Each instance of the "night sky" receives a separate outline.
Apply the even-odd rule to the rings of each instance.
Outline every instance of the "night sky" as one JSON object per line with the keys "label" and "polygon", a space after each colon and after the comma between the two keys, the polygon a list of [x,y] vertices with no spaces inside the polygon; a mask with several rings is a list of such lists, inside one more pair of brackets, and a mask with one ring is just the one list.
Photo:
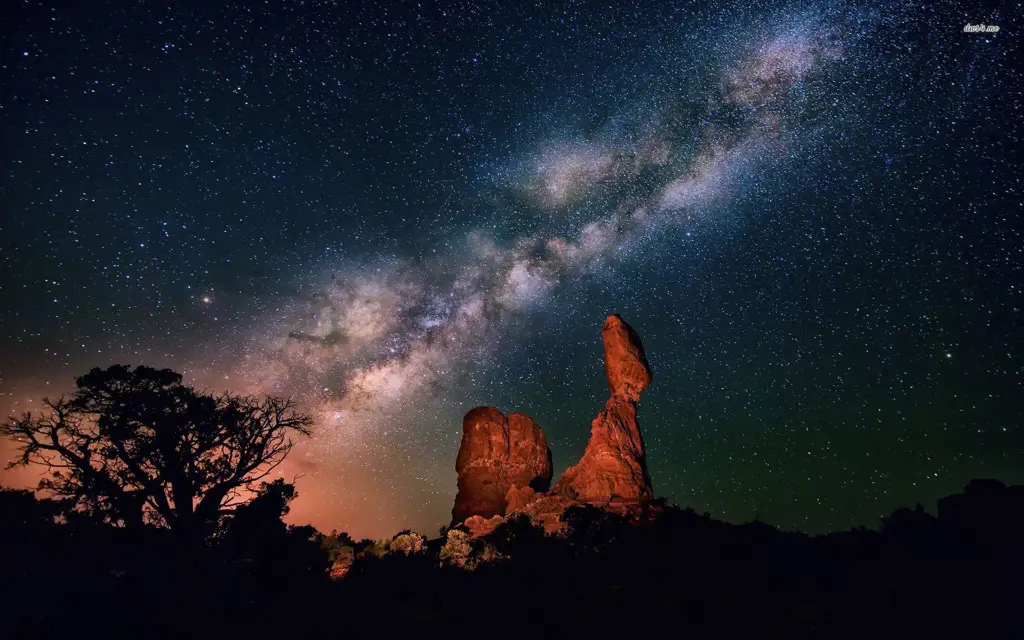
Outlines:
{"label": "night sky", "polygon": [[[724,3],[717,9],[666,2],[422,4],[153,2],[46,3],[4,2],[0,51],[0,207],[0,410],[20,413],[69,388],[89,368],[117,363],[172,367],[205,389],[294,395],[316,419],[316,434],[296,447],[282,471],[300,490],[289,520],[380,537],[409,527],[431,535],[450,518],[462,414],[478,404],[527,413],[543,427],[553,450],[556,477],[583,454],[592,420],[607,398],[599,334],[605,316],[619,312],[642,337],[656,378],[641,402],[640,419],[656,494],[732,522],[753,519],[813,532],[876,524],[893,508],[954,493],[974,476],[1024,482],[1022,264],[1020,3],[981,9],[977,3]],[[999,33],[964,33],[965,24],[998,25]],[[32,482],[31,472],[0,475],[8,485]]]}

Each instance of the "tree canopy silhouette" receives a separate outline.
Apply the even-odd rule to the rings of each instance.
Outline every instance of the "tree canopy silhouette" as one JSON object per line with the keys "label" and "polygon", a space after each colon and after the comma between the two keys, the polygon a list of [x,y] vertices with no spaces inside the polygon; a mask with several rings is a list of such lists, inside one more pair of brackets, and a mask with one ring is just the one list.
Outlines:
{"label": "tree canopy silhouette", "polygon": [[77,390],[70,399],[44,400],[46,408],[38,417],[27,413],[20,419],[11,418],[1,432],[20,443],[19,455],[9,466],[39,464],[51,472],[40,483],[39,490],[61,497],[111,523],[129,527],[149,522],[163,524],[182,537],[194,540],[205,536],[223,514],[250,500],[256,484],[281,463],[293,446],[292,434],[310,435],[310,418],[297,412],[291,399],[230,394],[209,395],[182,383],[182,375],[170,370],[117,365],[104,369],[96,368],[76,379]]}

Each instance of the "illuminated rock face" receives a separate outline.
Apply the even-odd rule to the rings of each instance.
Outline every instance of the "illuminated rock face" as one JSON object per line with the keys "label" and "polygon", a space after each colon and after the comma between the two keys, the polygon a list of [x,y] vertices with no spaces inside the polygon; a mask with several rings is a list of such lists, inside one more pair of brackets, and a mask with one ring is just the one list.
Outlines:
{"label": "illuminated rock face", "polygon": [[557,532],[564,528],[559,516],[571,505],[589,504],[626,514],[636,515],[647,509],[653,497],[643,441],[637,420],[637,405],[641,392],[652,382],[652,374],[642,345],[636,332],[617,314],[608,317],[602,328],[605,357],[605,371],[611,393],[604,408],[592,422],[590,441],[580,462],[568,469],[550,492],[551,456],[543,432],[528,416],[521,414],[504,415],[495,407],[478,407],[467,413],[463,421],[463,437],[456,464],[458,475],[458,493],[453,510],[453,526],[464,522],[473,536],[486,534],[499,525],[503,516],[522,513],[549,532]]}
{"label": "illuminated rock face", "polygon": [[643,346],[637,333],[619,315],[611,315],[606,320],[602,328],[602,337],[605,355],[605,370],[610,389],[613,397],[620,396],[635,402],[639,401],[640,393],[652,382],[652,375]]}
{"label": "illuminated rock face", "polygon": [[635,331],[616,314],[608,317],[602,328],[605,356],[605,371],[612,394],[604,408],[592,422],[590,441],[580,462],[566,471],[555,487],[553,492],[577,501],[610,508],[625,507],[650,501],[653,497],[650,475],[647,469],[644,444],[637,420],[637,405],[641,393],[651,382],[652,376],[643,347]]}
{"label": "illuminated rock face", "polygon": [[540,493],[549,489],[552,474],[550,450],[543,432],[529,416],[515,412],[507,417],[494,407],[477,407],[468,412],[463,420],[463,436],[456,464],[458,476],[458,492],[452,512],[452,523],[457,525],[473,515],[488,518],[505,515],[508,503],[507,493],[514,488],[530,488]]}

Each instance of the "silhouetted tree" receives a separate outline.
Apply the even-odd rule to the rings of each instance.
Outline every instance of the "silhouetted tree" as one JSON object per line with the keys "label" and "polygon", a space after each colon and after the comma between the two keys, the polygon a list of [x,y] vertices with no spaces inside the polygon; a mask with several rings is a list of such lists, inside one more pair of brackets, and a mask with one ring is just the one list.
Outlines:
{"label": "silhouetted tree", "polygon": [[528,516],[520,513],[509,518],[494,531],[487,536],[487,540],[492,543],[498,552],[505,555],[515,556],[517,554],[532,554],[536,548],[543,544],[545,536],[543,528],[534,524]]}
{"label": "silhouetted tree", "polygon": [[575,505],[566,509],[561,518],[567,525],[566,539],[581,549],[600,549],[618,538],[626,529],[627,525],[625,519],[621,516],[601,508],[589,505]]}
{"label": "silhouetted tree", "polygon": [[251,501],[236,508],[230,518],[227,528],[228,537],[247,537],[258,538],[286,531],[286,526],[282,519],[290,510],[290,503],[297,495],[294,485],[279,478],[269,483],[264,481]]}
{"label": "silhouetted tree", "polygon": [[227,520],[225,530],[220,542],[220,549],[230,559],[236,562],[249,563],[251,573],[275,577],[294,576],[305,573],[318,575],[325,578],[330,562],[330,554],[323,544],[324,536],[311,526],[286,525],[281,519],[290,511],[289,503],[298,496],[293,484],[287,483],[281,478],[269,483],[262,483],[255,498],[246,504],[238,506]]}
{"label": "silhouetted tree", "polygon": [[351,537],[347,532],[339,532],[335,529],[329,534],[324,536],[321,542],[321,548],[327,555],[328,561],[333,564],[343,558],[347,558],[351,559],[354,555],[353,551],[355,543]]}
{"label": "silhouetted tree", "polygon": [[87,510],[102,520],[125,526],[140,526],[147,520],[168,526],[180,540],[200,541],[224,513],[250,500],[255,483],[268,475],[292,449],[292,433],[309,435],[310,418],[296,413],[292,400],[231,394],[209,395],[182,383],[182,376],[174,371],[118,365],[103,369],[96,368],[76,380],[78,389],[70,399],[44,400],[47,410],[35,417],[27,413],[20,419],[12,419],[0,431],[20,443],[20,456],[9,465],[40,464],[51,472],[39,485],[41,491],[70,500],[77,508]]}

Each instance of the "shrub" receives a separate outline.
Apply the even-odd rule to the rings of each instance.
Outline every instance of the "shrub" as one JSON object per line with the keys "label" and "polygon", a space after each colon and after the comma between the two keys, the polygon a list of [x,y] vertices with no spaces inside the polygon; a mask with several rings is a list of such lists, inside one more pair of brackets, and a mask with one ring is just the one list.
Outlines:
{"label": "shrub", "polygon": [[407,556],[421,552],[426,548],[426,539],[418,534],[406,531],[398,534],[389,540],[385,539],[375,541],[364,550],[363,554],[370,555],[380,558],[393,554],[401,553]]}
{"label": "shrub", "polygon": [[466,565],[469,563],[472,546],[468,533],[458,529],[450,529],[447,533],[446,541],[439,554],[439,558],[442,565],[446,565],[455,566],[461,568],[472,569],[473,567]]}
{"label": "shrub", "polygon": [[474,542],[467,532],[457,529],[448,530],[446,542],[439,554],[439,559],[442,566],[453,566],[468,570],[474,570],[482,564],[493,562],[505,558],[504,554],[500,553],[496,547],[489,543],[477,543],[477,550],[474,549]]}
{"label": "shrub", "polygon": [[389,543],[388,548],[390,552],[400,552],[409,555],[423,551],[425,547],[426,540],[424,537],[412,532],[396,535]]}

